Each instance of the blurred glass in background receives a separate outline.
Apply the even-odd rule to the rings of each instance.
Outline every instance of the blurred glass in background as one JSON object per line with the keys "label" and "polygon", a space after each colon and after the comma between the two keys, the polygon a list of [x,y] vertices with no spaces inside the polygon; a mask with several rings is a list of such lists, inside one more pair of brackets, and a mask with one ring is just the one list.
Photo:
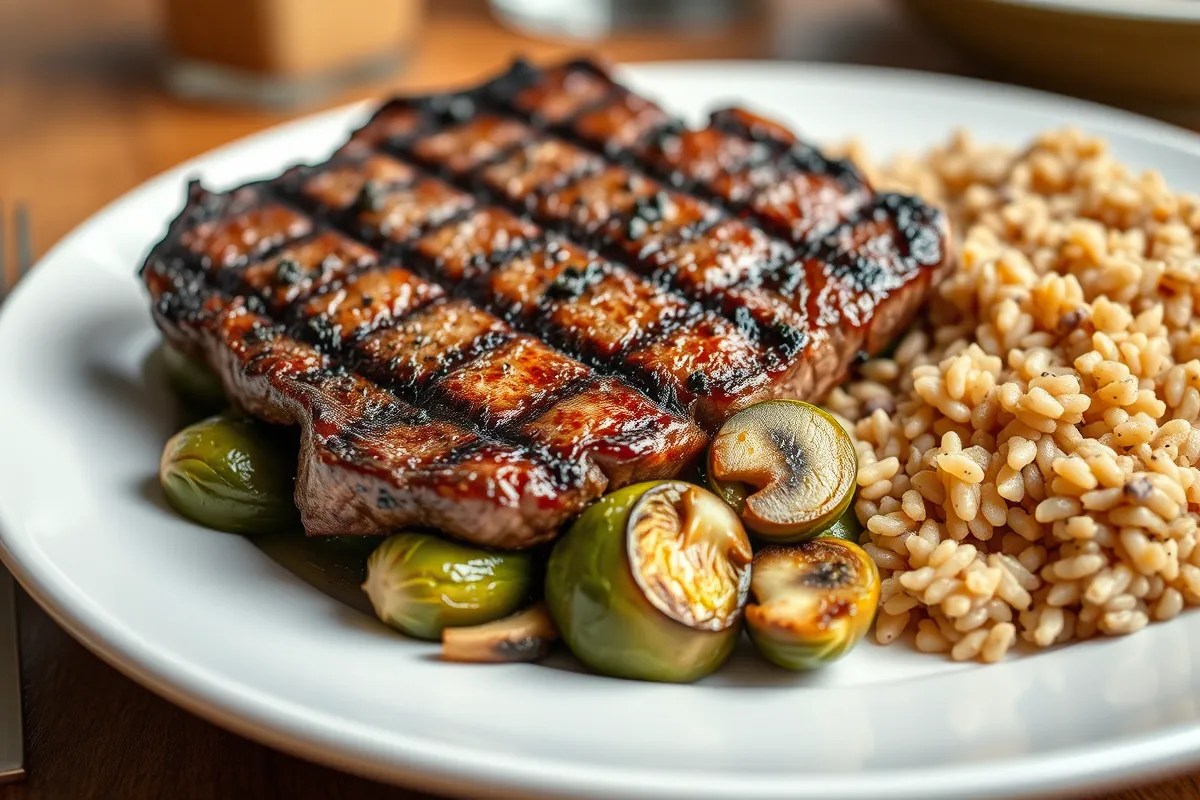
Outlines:
{"label": "blurred glass in background", "polygon": [[422,10],[422,0],[163,0],[165,33],[168,55],[166,78],[169,89],[185,97],[246,101],[265,105],[288,106],[314,102],[349,85],[389,73],[399,67],[415,38]]}
{"label": "blurred glass in background", "polygon": [[492,10],[498,18],[520,32],[543,37],[560,36],[583,40],[597,40],[615,33],[649,28],[668,29],[674,33],[685,32],[690,29],[707,29],[736,18],[741,7],[754,5],[747,0],[620,0],[490,0]]}

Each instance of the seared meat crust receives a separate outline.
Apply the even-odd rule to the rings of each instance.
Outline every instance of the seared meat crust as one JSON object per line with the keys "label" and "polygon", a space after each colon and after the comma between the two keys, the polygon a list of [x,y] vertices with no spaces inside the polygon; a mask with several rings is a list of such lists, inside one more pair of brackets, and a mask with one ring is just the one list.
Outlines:
{"label": "seared meat crust", "polygon": [[826,158],[780,125],[737,108],[715,112],[706,128],[690,130],[586,61],[544,70],[519,63],[502,77],[467,92],[388,102],[325,164],[292,168],[278,178],[219,194],[191,185],[187,205],[142,267],[157,322],[170,341],[217,368],[234,403],[258,417],[303,429],[296,499],[310,534],[382,534],[410,525],[432,526],[476,543],[523,548],[551,538],[563,523],[602,492],[639,480],[675,475],[699,454],[709,433],[734,411],[768,397],[818,398],[841,379],[858,352],[879,350],[905,325],[946,263],[945,217],[914,198],[875,193],[851,164]]}

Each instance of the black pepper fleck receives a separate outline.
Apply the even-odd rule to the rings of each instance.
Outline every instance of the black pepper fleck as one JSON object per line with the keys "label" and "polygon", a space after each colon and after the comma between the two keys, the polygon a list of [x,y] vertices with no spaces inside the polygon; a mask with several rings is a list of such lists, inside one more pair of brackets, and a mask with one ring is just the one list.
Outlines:
{"label": "black pepper fleck", "polygon": [[289,258],[281,258],[278,263],[274,278],[274,282],[279,286],[294,286],[302,281],[305,276],[305,272],[299,263],[293,259]]}

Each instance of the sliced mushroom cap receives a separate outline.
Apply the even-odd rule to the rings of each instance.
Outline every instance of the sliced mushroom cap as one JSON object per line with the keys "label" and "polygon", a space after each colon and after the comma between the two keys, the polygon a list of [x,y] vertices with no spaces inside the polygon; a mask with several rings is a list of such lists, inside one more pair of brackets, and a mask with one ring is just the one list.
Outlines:
{"label": "sliced mushroom cap", "polygon": [[794,670],[815,668],[842,657],[864,637],[873,620],[879,600],[880,582],[878,571],[871,557],[856,544],[838,539],[822,537],[802,544],[766,547],[755,556],[751,586],[751,602],[746,609],[746,621],[751,638],[762,655],[775,664]]}
{"label": "sliced mushroom cap", "polygon": [[543,602],[538,603],[510,616],[477,626],[445,629],[442,633],[442,658],[449,661],[483,663],[500,663],[534,661],[547,655],[558,638],[558,632]]}
{"label": "sliced mushroom cap", "polygon": [[753,405],[731,417],[722,427],[710,446],[707,470],[710,486],[740,514],[744,524],[768,542],[794,542],[811,538],[832,525],[851,503],[857,472],[857,456],[850,436],[829,413],[811,404],[788,400],[774,400]]}
{"label": "sliced mushroom cap", "polygon": [[715,630],[727,628],[736,620],[745,601],[749,584],[752,550],[739,520],[725,503],[700,487],[674,482],[666,482],[646,491],[632,509],[628,524],[628,549],[633,576],[649,601],[667,616],[693,628]]}

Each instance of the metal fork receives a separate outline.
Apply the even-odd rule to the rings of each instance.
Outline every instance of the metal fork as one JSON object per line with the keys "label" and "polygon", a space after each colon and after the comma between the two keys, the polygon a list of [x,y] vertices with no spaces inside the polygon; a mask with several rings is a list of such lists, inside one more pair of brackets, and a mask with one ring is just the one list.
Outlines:
{"label": "metal fork", "polygon": [[[0,565],[0,783],[18,780],[24,777],[24,738],[22,713],[20,669],[14,580],[4,567]],[[23,203],[16,203],[13,214],[15,234],[16,272],[11,276],[6,253],[5,209],[0,204],[0,305],[13,286],[27,274],[32,264],[33,252],[28,209]]]}

